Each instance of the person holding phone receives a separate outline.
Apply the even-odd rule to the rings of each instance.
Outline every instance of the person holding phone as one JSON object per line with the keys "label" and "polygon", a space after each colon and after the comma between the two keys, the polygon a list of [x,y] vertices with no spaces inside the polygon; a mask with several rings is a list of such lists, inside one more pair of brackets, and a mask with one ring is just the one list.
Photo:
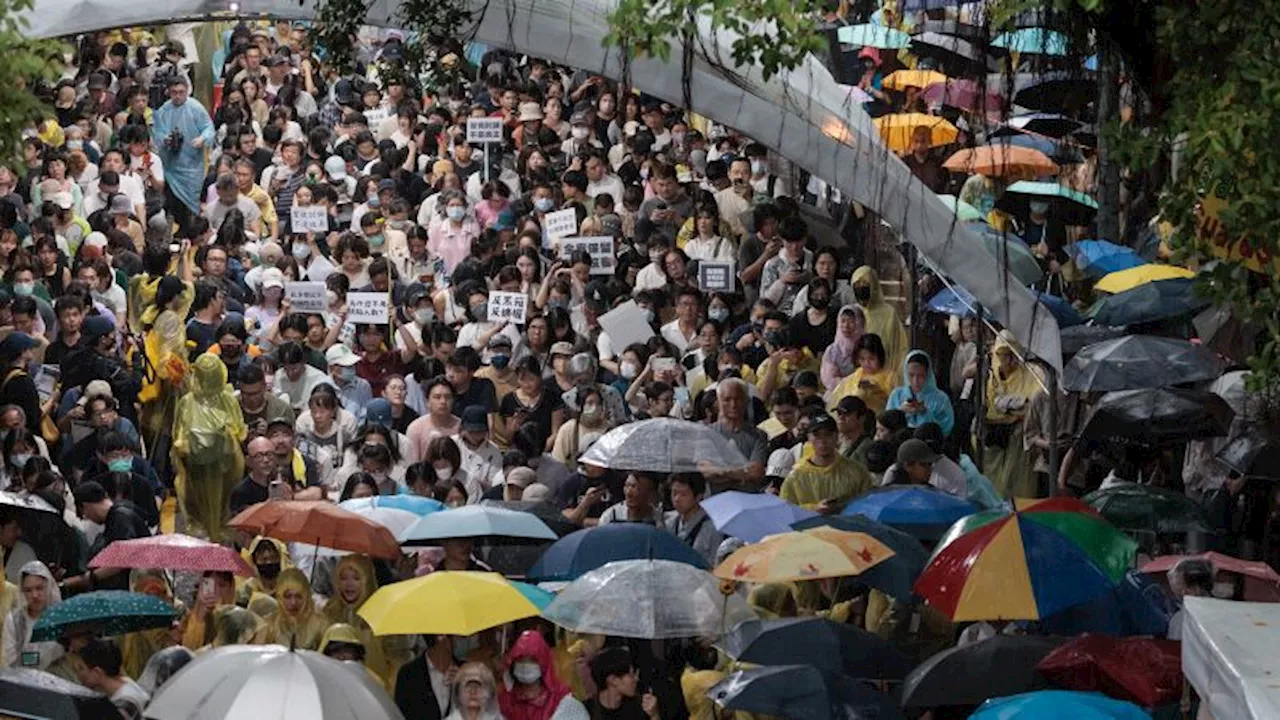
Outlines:
{"label": "person holding phone", "polygon": [[906,415],[908,428],[917,428],[927,423],[935,423],[949,436],[954,426],[954,412],[949,397],[937,385],[930,356],[922,350],[914,350],[907,354],[902,372],[906,384],[897,387],[890,393],[886,407],[890,410],[899,409]]}

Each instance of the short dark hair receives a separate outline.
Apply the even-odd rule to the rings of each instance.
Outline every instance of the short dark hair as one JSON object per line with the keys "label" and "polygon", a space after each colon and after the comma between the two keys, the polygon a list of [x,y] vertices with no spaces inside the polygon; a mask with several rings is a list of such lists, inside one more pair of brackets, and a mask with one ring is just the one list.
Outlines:
{"label": "short dark hair", "polygon": [[281,365],[295,364],[305,361],[306,356],[302,348],[298,343],[292,342],[287,342],[280,346],[277,355]]}
{"label": "short dark hair", "polygon": [[680,483],[689,487],[692,493],[696,496],[700,496],[705,492],[706,484],[706,480],[702,475],[695,473],[681,473],[672,476],[670,480],[670,484]]}
{"label": "short dark hair", "polygon": [[592,678],[598,689],[605,689],[609,678],[627,674],[634,668],[629,647],[623,646],[614,646],[603,649],[590,661],[590,669]]}
{"label": "short dark hair", "polygon": [[102,502],[108,498],[106,491],[101,484],[95,481],[86,481],[78,484],[73,491],[73,495],[77,506]]}
{"label": "short dark hair", "polygon": [[98,668],[106,675],[110,677],[117,677],[121,675],[122,659],[121,651],[114,642],[96,638],[89,640],[87,645],[77,652],[81,660],[88,668]]}
{"label": "short dark hair", "polygon": [[250,385],[265,382],[265,375],[261,367],[251,363],[240,368],[238,372],[238,378],[240,385]]}

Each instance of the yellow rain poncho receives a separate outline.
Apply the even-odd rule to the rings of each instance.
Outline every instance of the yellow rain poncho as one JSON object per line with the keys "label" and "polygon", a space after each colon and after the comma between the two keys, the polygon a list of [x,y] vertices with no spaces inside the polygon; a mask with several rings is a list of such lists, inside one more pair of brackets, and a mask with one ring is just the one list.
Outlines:
{"label": "yellow rain poncho", "polygon": [[[274,616],[268,620],[256,636],[254,642],[260,644],[278,644],[298,649],[317,650],[329,622],[316,611],[310,585],[305,575],[296,568],[290,568],[282,571],[277,580],[275,598],[277,608]],[[288,611],[284,596],[287,591],[302,596],[301,608],[292,613]]]}
{"label": "yellow rain poncho", "polygon": [[[139,677],[152,655],[161,650],[175,644],[170,628],[157,628],[124,634],[121,638],[120,643],[124,675],[135,678]],[[170,585],[162,570],[142,570],[134,569],[130,575],[130,587],[132,591],[153,596],[173,604]]]}
{"label": "yellow rain poncho", "polygon": [[[144,375],[143,385],[138,397],[142,407],[141,415],[142,431],[155,452],[163,452],[161,437],[166,435],[173,422],[173,399],[182,387],[188,368],[188,349],[186,344],[185,319],[194,300],[194,285],[169,275],[156,280],[144,275],[131,279],[129,297],[130,329],[144,334],[143,352],[154,371]],[[180,283],[180,289],[163,307],[155,303],[160,300],[161,286],[167,283],[171,286],[175,282]]]}
{"label": "yellow rain poncho", "polygon": [[214,631],[210,646],[215,648],[230,645],[249,644],[261,631],[265,624],[261,618],[248,609],[233,605],[216,608],[213,614],[213,623]]}
{"label": "yellow rain poncho", "polygon": [[190,650],[195,651],[211,643],[214,638],[214,617],[217,610],[221,607],[234,605],[234,585],[228,585],[224,593],[207,613],[201,611],[199,596],[197,596],[196,605],[184,617],[181,626],[181,644]]}
{"label": "yellow rain poncho", "polygon": [[[997,491],[1006,499],[1036,497],[1038,493],[1033,458],[1024,448],[1024,419],[1036,394],[1043,391],[1040,379],[1035,370],[1023,363],[1015,353],[1017,349],[1016,341],[1003,330],[992,347],[990,367],[984,389],[985,422],[987,427],[986,438],[977,438],[976,442],[983,442],[983,470]],[[1010,368],[1001,372],[999,358],[1001,354],[1009,356]]]}
{"label": "yellow rain poncho", "polygon": [[[886,356],[885,366],[895,377],[910,347],[904,323],[896,308],[884,299],[880,281],[875,270],[868,266],[861,266],[851,275],[851,284],[855,291],[861,286],[869,287],[871,293],[870,298],[866,303],[858,303],[864,313],[866,321],[865,333],[878,335],[884,345]],[[899,382],[899,378],[894,377],[889,384],[889,390]]]}
{"label": "yellow rain poncho", "polygon": [[[353,645],[359,645],[367,653],[368,649],[365,640],[355,628],[345,623],[334,623],[324,633],[318,650],[324,655],[331,643],[343,643]],[[386,684],[384,680],[366,666],[366,670],[374,680],[385,688]]]}
{"label": "yellow rain poncho", "polygon": [[187,391],[177,402],[173,435],[174,460],[177,471],[175,484],[180,502],[188,519],[206,530],[213,541],[219,540],[227,519],[230,492],[244,474],[244,460],[240,445],[248,432],[232,388],[227,382],[226,366],[218,357],[205,353],[192,366]]}
{"label": "yellow rain poncho", "polygon": [[[887,364],[875,373],[867,373],[863,368],[859,367],[836,386],[829,395],[827,404],[829,411],[834,412],[840,400],[847,396],[859,397],[871,411],[877,414],[883,412],[887,404],[889,396],[894,388],[896,374]],[[864,381],[870,384],[866,387],[861,386]]]}
{"label": "yellow rain poncho", "polygon": [[837,453],[834,463],[824,467],[813,464],[812,458],[803,459],[796,465],[782,483],[779,493],[780,499],[813,510],[825,500],[832,500],[841,505],[861,495],[874,487],[874,480],[863,466]]}
{"label": "yellow rain poncho", "polygon": [[747,602],[749,606],[761,620],[770,620],[797,617],[796,584],[783,582],[759,584],[750,591]]}
{"label": "yellow rain poncho", "polygon": [[[263,536],[257,536],[248,546],[241,551],[240,556],[253,568],[257,569],[254,560],[254,555],[263,544],[273,545],[280,559],[281,571],[293,567],[287,546],[281,541]],[[244,605],[248,604],[254,595],[273,596],[275,591],[275,583],[271,582],[269,588],[267,582],[256,576],[246,579],[238,579],[237,596],[237,604]],[[265,615],[257,613],[265,619]]]}
{"label": "yellow rain poncho", "polygon": [[[333,573],[335,590],[332,596],[325,605],[323,613],[330,623],[345,623],[355,628],[361,635],[366,651],[365,664],[387,684],[388,679],[393,681],[400,665],[408,661],[410,657],[403,640],[394,636],[375,637],[367,622],[356,613],[359,609],[377,589],[376,575],[371,561],[365,556],[355,554],[342,557]],[[359,589],[349,602],[343,595],[342,588],[347,582],[343,577],[349,577],[357,583]]]}

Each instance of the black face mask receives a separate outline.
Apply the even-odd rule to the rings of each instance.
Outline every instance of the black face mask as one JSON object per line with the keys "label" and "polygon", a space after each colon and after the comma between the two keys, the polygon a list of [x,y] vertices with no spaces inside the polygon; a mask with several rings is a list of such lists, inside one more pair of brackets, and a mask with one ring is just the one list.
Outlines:
{"label": "black face mask", "polygon": [[872,291],[870,287],[862,286],[855,286],[853,290],[855,297],[860,304],[865,304],[871,300],[872,295]]}
{"label": "black face mask", "polygon": [[825,296],[815,296],[810,299],[811,306],[819,310],[827,310],[830,304],[830,298]]}
{"label": "black face mask", "polygon": [[272,580],[279,576],[281,569],[281,563],[276,563],[260,564],[256,566],[259,576],[263,579]]}

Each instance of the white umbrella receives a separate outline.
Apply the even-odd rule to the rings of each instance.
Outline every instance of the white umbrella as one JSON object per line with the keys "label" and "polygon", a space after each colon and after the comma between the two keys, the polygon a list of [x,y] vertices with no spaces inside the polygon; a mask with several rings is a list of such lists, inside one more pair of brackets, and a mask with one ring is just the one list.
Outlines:
{"label": "white umbrella", "polygon": [[338,661],[315,652],[303,650],[293,651],[278,645],[230,645],[211,650],[198,656],[162,686],[144,713],[149,720],[239,720],[243,718],[269,718],[273,720],[403,720],[403,715],[362,664]]}
{"label": "white umbrella", "polygon": [[755,617],[737,594],[722,594],[720,580],[705,571],[683,563],[665,560],[629,560],[612,562],[585,574],[562,589],[555,599],[543,612],[543,617],[567,629],[578,632],[647,639],[719,636],[743,620]]}
{"label": "white umbrella", "polygon": [[645,471],[665,474],[692,472],[719,472],[746,468],[749,462],[732,442],[708,425],[670,418],[659,418],[628,423],[611,430],[597,440],[579,461],[585,464],[619,470]]}

